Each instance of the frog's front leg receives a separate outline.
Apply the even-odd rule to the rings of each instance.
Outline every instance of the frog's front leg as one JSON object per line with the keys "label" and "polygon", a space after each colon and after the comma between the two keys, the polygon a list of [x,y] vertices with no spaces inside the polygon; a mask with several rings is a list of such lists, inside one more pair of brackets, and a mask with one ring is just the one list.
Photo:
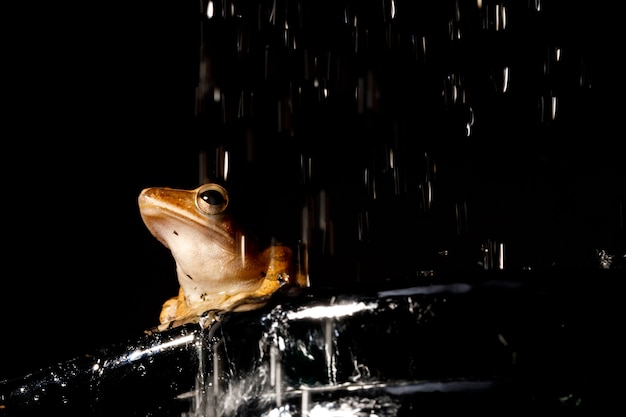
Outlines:
{"label": "frog's front leg", "polygon": [[169,299],[163,303],[159,318],[161,325],[158,327],[171,327],[191,321],[197,321],[199,316],[208,309],[206,304],[202,303],[190,304],[182,287],[180,287],[178,295]]}
{"label": "frog's front leg", "polygon": [[217,319],[217,315],[216,311],[206,311],[206,308],[193,308],[188,305],[183,289],[180,288],[178,296],[170,298],[164,303],[159,317],[160,321],[160,325],[156,327],[156,331],[161,331],[188,323],[200,322],[204,328],[208,326]]}
{"label": "frog's front leg", "polygon": [[165,324],[174,320],[178,317],[178,312],[179,308],[185,305],[184,299],[184,295],[181,288],[178,295],[169,299],[163,303],[161,311],[159,318],[161,324]]}

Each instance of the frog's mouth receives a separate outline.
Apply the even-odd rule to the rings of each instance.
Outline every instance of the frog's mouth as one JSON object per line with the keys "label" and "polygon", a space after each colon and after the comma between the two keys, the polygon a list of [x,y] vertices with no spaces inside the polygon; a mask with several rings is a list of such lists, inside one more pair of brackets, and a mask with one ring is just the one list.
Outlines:
{"label": "frog's mouth", "polygon": [[153,204],[140,204],[141,215],[147,229],[163,244],[171,250],[175,240],[179,242],[184,239],[189,242],[210,242],[228,250],[233,250],[237,233],[228,217],[220,214],[209,217],[198,214],[192,209],[192,211]]}

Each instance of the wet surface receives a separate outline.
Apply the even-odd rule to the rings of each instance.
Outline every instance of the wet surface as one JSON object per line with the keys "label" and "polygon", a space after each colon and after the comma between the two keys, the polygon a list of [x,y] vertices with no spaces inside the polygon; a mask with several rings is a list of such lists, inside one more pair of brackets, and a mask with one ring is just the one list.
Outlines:
{"label": "wet surface", "polygon": [[[585,377],[593,361],[583,342],[591,333],[595,313],[582,313],[578,302],[596,294],[569,275],[540,277],[535,274],[488,273],[468,281],[457,275],[442,276],[433,281],[422,279],[396,286],[362,288],[357,292],[343,292],[337,289],[304,289],[297,293],[278,292],[268,305],[259,311],[225,314],[207,330],[193,324],[144,336],[126,344],[112,345],[96,352],[2,383],[0,393],[0,416],[39,415],[42,411],[89,415],[135,415],[197,417],[281,416],[328,415],[339,410],[371,410],[383,416],[406,416],[418,411],[427,416],[446,411],[471,410],[495,414],[520,415],[538,410],[565,413],[583,412],[590,403],[590,381]],[[596,280],[615,279],[611,275],[598,274]],[[562,289],[563,280],[569,280],[568,290]]]}

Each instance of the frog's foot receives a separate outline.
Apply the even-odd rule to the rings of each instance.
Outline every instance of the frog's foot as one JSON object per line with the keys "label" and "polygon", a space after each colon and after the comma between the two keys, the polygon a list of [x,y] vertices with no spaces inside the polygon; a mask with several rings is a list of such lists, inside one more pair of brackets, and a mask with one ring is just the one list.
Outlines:
{"label": "frog's foot", "polygon": [[202,329],[210,328],[212,324],[221,320],[220,314],[224,311],[218,310],[208,310],[201,313],[188,315],[184,317],[174,318],[172,320],[166,321],[151,329],[144,331],[149,334],[166,331],[166,330],[187,324],[199,324]]}
{"label": "frog's foot", "polygon": [[184,294],[181,288],[178,295],[169,299],[163,303],[159,318],[160,324],[150,331],[162,331],[189,322],[197,321],[197,317],[195,317],[185,303]]}
{"label": "frog's foot", "polygon": [[170,322],[175,319],[176,319],[177,315],[178,308],[180,303],[180,297],[172,297],[165,302],[162,306],[161,312],[159,318],[160,323],[162,324]]}

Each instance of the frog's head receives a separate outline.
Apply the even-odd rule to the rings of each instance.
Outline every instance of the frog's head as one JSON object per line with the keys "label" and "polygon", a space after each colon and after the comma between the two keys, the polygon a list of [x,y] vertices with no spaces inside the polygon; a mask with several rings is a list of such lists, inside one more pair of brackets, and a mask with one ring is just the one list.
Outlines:
{"label": "frog's head", "polygon": [[158,187],[144,189],[139,196],[139,207],[141,216],[145,224],[151,233],[173,253],[174,257],[191,255],[204,247],[213,252],[216,246],[224,250],[232,252],[236,251],[235,239],[239,231],[227,210],[229,203],[229,197],[226,189],[216,183],[209,183],[192,190],[186,190]]}

